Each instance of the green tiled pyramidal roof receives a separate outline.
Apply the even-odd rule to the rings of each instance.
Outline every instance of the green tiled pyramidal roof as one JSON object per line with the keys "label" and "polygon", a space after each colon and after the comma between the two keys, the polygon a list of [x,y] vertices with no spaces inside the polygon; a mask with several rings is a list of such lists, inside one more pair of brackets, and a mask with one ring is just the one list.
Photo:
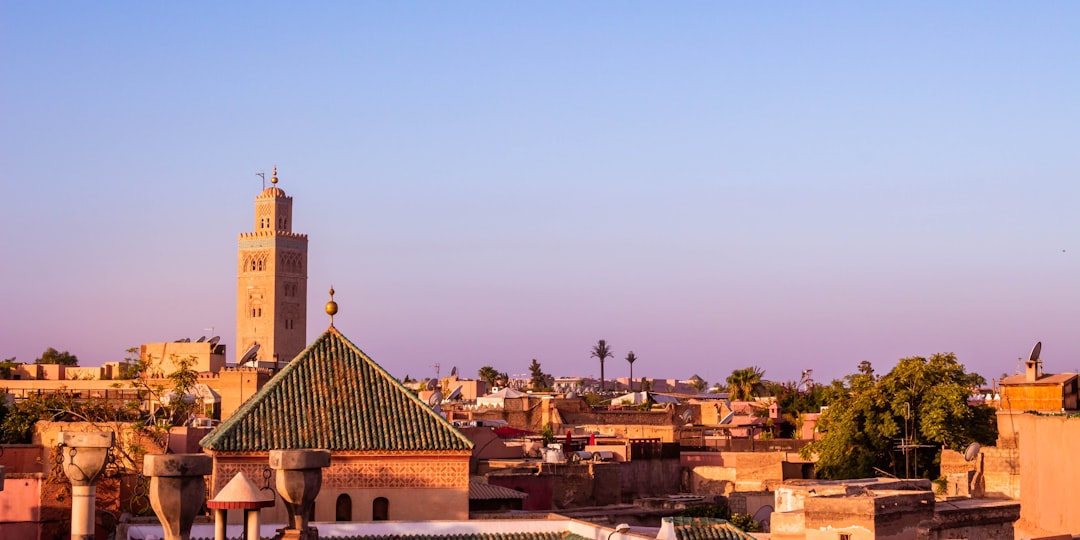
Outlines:
{"label": "green tiled pyramidal roof", "polygon": [[754,537],[744,532],[725,520],[713,518],[685,517],[663,517],[661,524],[661,536],[664,529],[670,527],[674,530],[677,540],[754,540]]}
{"label": "green tiled pyramidal roof", "polygon": [[200,441],[202,448],[217,452],[258,452],[279,449],[325,449],[333,451],[407,451],[426,452],[469,451],[473,444],[332,326],[272,378],[231,416]]}

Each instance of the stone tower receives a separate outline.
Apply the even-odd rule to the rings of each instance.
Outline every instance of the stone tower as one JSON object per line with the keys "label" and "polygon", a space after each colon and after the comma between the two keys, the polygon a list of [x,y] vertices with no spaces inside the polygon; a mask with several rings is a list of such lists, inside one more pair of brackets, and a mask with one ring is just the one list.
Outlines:
{"label": "stone tower", "polygon": [[278,180],[275,167],[270,187],[263,190],[255,199],[255,232],[240,233],[238,250],[237,329],[237,360],[256,343],[260,347],[256,356],[257,360],[288,363],[306,347],[307,235],[292,232],[292,198],[277,186]]}

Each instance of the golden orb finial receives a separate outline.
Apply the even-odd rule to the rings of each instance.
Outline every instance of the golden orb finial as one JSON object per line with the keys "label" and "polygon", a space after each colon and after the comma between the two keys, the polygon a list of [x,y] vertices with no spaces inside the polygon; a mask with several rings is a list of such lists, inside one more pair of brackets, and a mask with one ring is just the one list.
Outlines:
{"label": "golden orb finial", "polygon": [[333,299],[335,292],[332,286],[329,290],[330,300],[326,303],[325,308],[326,313],[330,316],[330,326],[333,327],[333,319],[334,315],[338,312],[338,305]]}
{"label": "golden orb finial", "polygon": [[271,183],[276,185],[278,183],[277,172],[277,168],[275,164],[273,171],[273,174],[271,179]]}

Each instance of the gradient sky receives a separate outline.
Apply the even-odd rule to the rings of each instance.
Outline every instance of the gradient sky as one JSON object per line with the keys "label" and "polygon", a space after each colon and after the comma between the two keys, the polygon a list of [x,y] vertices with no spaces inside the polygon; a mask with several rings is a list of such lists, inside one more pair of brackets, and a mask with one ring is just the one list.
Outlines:
{"label": "gradient sky", "polygon": [[279,166],[280,186],[294,198],[294,230],[310,235],[308,340],[326,329],[325,291],[333,284],[341,310],[335,322],[348,337],[396,376],[433,377],[435,362],[471,376],[483,365],[521,374],[535,357],[549,374],[600,376],[589,347],[604,337],[616,352],[605,368],[607,377],[627,376],[626,352],[636,352],[635,376],[723,379],[735,368],[760,365],[770,380],[791,380],[810,367],[820,382],[849,373],[864,359],[884,373],[901,357],[950,351],[988,379],[1013,370],[1040,339],[1047,372],[1080,370],[1080,27],[1080,2],[819,3],[623,2],[367,2],[319,3],[4,2],[0,9],[0,356],[31,362],[48,346],[76,353],[84,366],[122,359],[126,347],[219,333],[234,359],[237,233],[253,230],[253,203],[262,186],[255,173]]}

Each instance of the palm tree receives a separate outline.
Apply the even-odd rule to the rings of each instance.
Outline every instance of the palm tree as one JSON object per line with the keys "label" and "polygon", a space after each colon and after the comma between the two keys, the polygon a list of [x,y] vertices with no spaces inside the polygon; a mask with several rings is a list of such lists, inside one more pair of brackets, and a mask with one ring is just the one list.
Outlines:
{"label": "palm tree", "polygon": [[755,366],[736,370],[726,379],[729,386],[730,398],[737,401],[747,401],[756,394],[760,394],[764,389],[762,382],[764,371]]}
{"label": "palm tree", "polygon": [[600,339],[597,344],[592,349],[591,357],[595,357],[599,359],[600,363],[600,392],[604,391],[605,387],[604,380],[604,363],[605,359],[613,357],[612,351],[609,348],[604,339]]}
{"label": "palm tree", "polygon": [[633,364],[637,359],[635,354],[633,351],[629,351],[626,357],[626,361],[630,364],[630,380],[629,378],[630,385],[630,391],[632,392],[634,391],[632,370]]}

